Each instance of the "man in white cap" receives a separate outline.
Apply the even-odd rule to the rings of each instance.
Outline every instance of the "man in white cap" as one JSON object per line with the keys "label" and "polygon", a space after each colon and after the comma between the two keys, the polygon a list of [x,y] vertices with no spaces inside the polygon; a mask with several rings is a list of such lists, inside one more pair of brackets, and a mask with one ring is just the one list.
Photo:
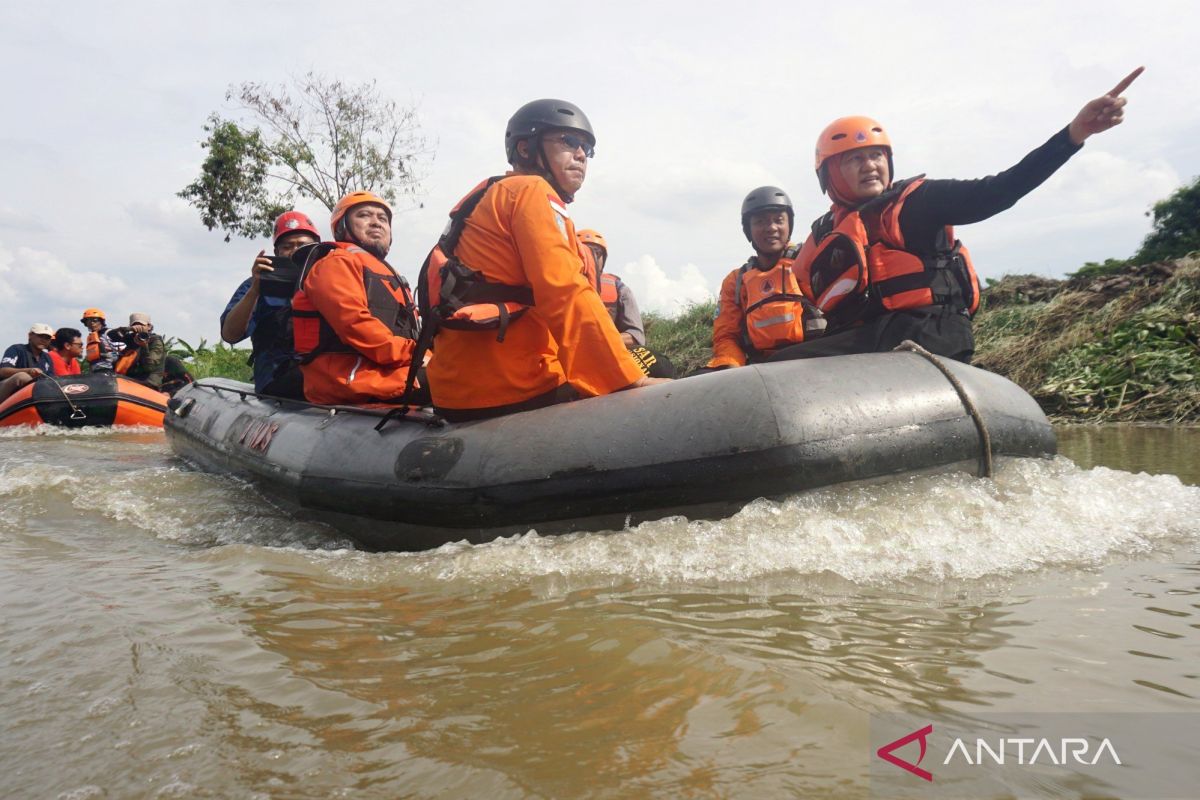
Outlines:
{"label": "man in white cap", "polygon": [[116,373],[140,380],[156,388],[162,388],[166,355],[165,343],[161,336],[153,332],[153,326],[149,315],[141,312],[135,312],[130,314],[128,327],[116,329],[109,334],[112,339],[125,342],[126,347],[113,368]]}
{"label": "man in white cap", "polygon": [[47,351],[55,333],[54,329],[44,323],[35,323],[29,330],[27,344],[14,344],[8,347],[0,361],[0,402],[22,387],[43,376],[53,374],[53,366]]}

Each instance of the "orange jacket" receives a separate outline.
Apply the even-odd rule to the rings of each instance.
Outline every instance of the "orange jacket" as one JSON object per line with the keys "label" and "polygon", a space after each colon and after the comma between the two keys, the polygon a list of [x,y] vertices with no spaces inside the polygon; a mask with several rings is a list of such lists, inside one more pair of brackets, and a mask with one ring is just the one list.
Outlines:
{"label": "orange jacket", "polygon": [[[402,395],[415,343],[413,339],[396,335],[370,312],[364,284],[364,269],[389,278],[394,274],[387,266],[370,254],[358,248],[340,248],[321,258],[309,271],[300,289],[341,341],[355,349],[356,353],[322,353],[302,366],[305,395],[310,402],[326,404],[359,404],[392,400]],[[396,290],[386,287],[400,304],[408,305],[412,302],[406,287]]]}
{"label": "orange jacket", "polygon": [[52,348],[47,351],[53,365],[55,376],[65,376],[81,374],[81,366],[78,360],[74,358],[69,358],[61,356],[57,351]]}
{"label": "orange jacket", "polygon": [[831,330],[846,328],[889,312],[951,303],[974,315],[980,299],[979,281],[968,251],[955,237],[952,226],[944,226],[935,254],[922,256],[908,249],[899,219],[907,198],[925,182],[923,177],[899,181],[882,194],[854,210],[838,205],[815,223],[798,261],[798,277],[806,295],[827,315]]}
{"label": "orange jacket", "polygon": [[[745,318],[748,301],[746,286],[738,278],[743,269],[747,269],[747,273],[761,274],[757,268],[757,262],[755,257],[747,264],[734,269],[727,275],[722,284],[718,304],[717,314],[714,319],[712,340],[713,356],[707,364],[709,368],[736,366],[745,366],[749,356],[745,348],[746,322]],[[795,246],[789,243],[780,263]],[[787,287],[778,287],[783,291],[787,291]],[[779,267],[778,263],[768,273]],[[799,336],[795,341],[803,341]],[[764,355],[772,351],[763,351]]]}
{"label": "orange jacket", "polygon": [[567,382],[582,396],[602,395],[626,387],[643,376],[629,354],[596,291],[584,275],[573,223],[563,203],[543,177],[520,175],[492,184],[468,219],[454,256],[492,282],[533,289],[534,308],[511,324],[502,343],[489,331],[466,331],[441,328],[434,341],[435,356],[427,367],[434,405],[450,409],[482,409],[522,402],[552,391]]}

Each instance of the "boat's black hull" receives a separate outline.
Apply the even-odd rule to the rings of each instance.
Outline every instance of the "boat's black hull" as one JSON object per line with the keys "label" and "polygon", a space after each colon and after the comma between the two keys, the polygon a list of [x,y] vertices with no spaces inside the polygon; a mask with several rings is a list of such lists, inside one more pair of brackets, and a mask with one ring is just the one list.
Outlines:
{"label": "boat's black hull", "polygon": [[[389,549],[414,549],[462,539],[480,541],[534,526],[543,533],[600,527],[682,511],[707,515],[725,513],[752,499],[842,483],[955,466],[977,469],[983,457],[981,432],[951,382],[932,364],[913,353],[888,353],[789,362],[743,368],[481,422],[435,427],[415,420],[392,421],[376,432],[377,416],[277,403],[243,394],[248,386],[219,380],[188,387],[177,395],[165,426],[175,451],[206,468],[250,478],[289,503],[334,521],[368,545]],[[996,375],[961,364],[949,366],[983,419],[996,456],[1044,456],[1055,452],[1054,432],[1036,403],[1016,385]]]}

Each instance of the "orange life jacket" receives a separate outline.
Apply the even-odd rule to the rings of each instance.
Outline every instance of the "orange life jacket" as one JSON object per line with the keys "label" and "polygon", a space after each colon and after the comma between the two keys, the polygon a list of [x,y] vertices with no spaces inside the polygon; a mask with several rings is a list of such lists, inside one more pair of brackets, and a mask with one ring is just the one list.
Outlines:
{"label": "orange life jacket", "polygon": [[126,347],[114,364],[113,371],[118,374],[126,375],[139,359],[141,352],[141,348],[137,347]]}
{"label": "orange life jacket", "polygon": [[423,322],[408,379],[404,398],[408,397],[416,383],[418,371],[440,328],[469,331],[497,330],[496,341],[503,342],[509,324],[524,314],[533,304],[532,288],[489,281],[479,272],[470,268],[455,256],[454,252],[468,219],[491,186],[509,176],[493,176],[481,182],[451,210],[449,220],[438,242],[430,252],[420,270],[418,280],[419,312]]}
{"label": "orange life jacket", "polygon": [[599,279],[599,285],[598,290],[602,301],[609,310],[610,314],[615,313],[615,308],[619,301],[619,291],[621,284],[619,276],[607,273],[602,273]]}
{"label": "orange life jacket", "polygon": [[824,321],[803,293],[795,272],[795,262],[800,248],[790,244],[771,269],[761,270],[753,257],[737,271],[735,294],[743,311],[742,328],[743,349],[747,352],[759,354],[801,342],[824,329]]}
{"label": "orange life jacket", "polygon": [[460,330],[497,330],[497,341],[503,341],[508,324],[523,315],[533,303],[532,291],[528,287],[512,286],[489,281],[455,257],[454,252],[467,220],[489,188],[507,176],[494,176],[480,183],[451,210],[449,223],[419,272],[418,291],[421,314],[432,337],[438,327]]}
{"label": "orange life jacket", "polygon": [[[369,262],[362,267],[365,298],[371,315],[385,325],[394,335],[415,340],[419,334],[416,309],[408,283],[388,264],[357,245],[345,242],[320,243],[311,251],[298,284],[299,288],[292,300],[293,332],[295,350],[301,357],[302,363],[309,363],[318,355],[325,353],[352,353],[356,351],[341,340],[304,291],[303,284],[309,270],[324,256],[336,248],[365,257]],[[404,300],[397,299],[395,292],[400,293]]]}
{"label": "orange life jacket", "polygon": [[978,309],[980,291],[978,278],[966,248],[955,238],[952,226],[946,226],[939,236],[934,256],[922,257],[907,249],[900,226],[900,214],[907,199],[925,180],[920,176],[900,182],[835,223],[832,211],[815,222],[797,274],[804,290],[829,320],[830,329],[838,329],[893,311],[936,305],[952,305],[972,314]]}
{"label": "orange life jacket", "polygon": [[594,254],[589,246],[581,242],[578,249],[583,265],[582,273],[590,285],[596,288],[605,306],[615,323],[619,311],[618,307],[620,290],[622,283],[620,278],[614,274],[604,273],[597,275],[597,266]]}

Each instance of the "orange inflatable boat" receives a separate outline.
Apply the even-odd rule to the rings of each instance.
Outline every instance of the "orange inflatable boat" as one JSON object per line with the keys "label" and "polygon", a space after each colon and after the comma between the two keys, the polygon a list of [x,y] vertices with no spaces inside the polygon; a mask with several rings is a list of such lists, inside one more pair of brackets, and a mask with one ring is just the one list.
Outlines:
{"label": "orange inflatable boat", "polygon": [[102,372],[74,376],[44,377],[22,388],[0,404],[0,427],[47,424],[69,427],[102,426],[162,426],[168,396],[138,381],[110,372]]}

